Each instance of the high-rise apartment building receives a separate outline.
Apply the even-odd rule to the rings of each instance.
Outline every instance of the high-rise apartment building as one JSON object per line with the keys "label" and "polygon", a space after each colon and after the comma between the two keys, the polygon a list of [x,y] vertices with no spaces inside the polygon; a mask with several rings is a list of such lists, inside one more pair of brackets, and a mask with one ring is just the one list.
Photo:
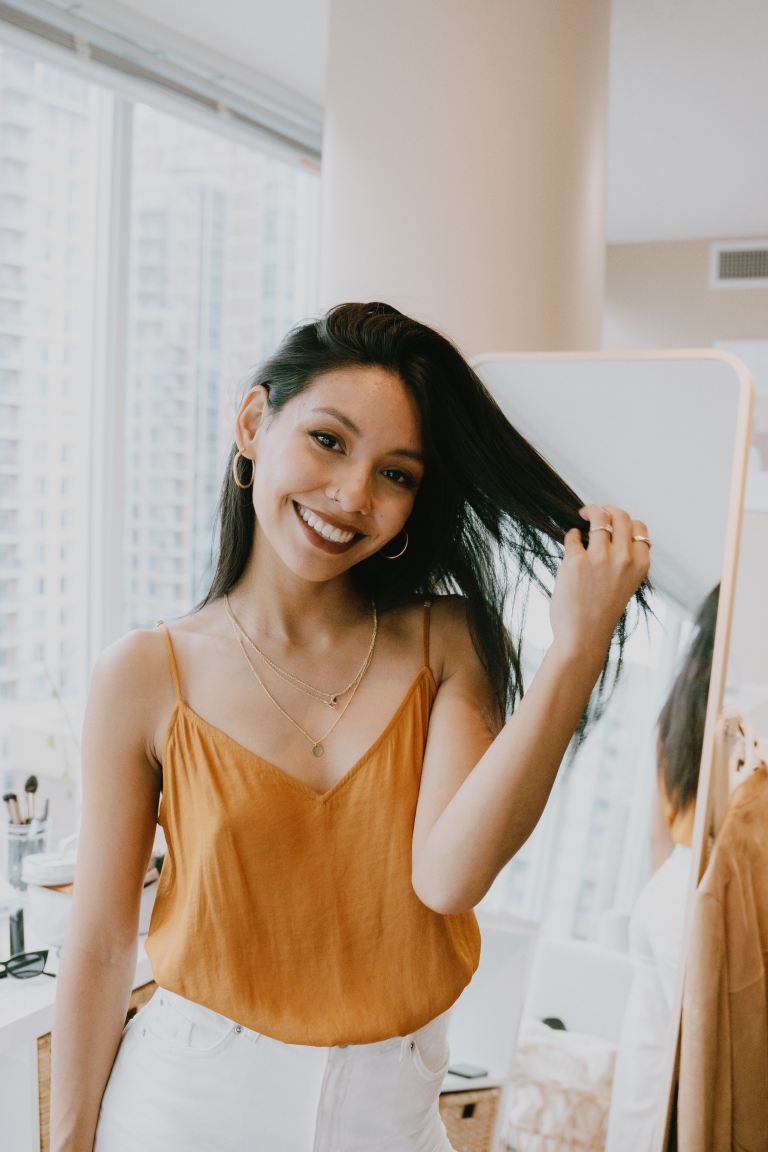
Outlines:
{"label": "high-rise apartment building", "polygon": [[[235,408],[250,369],[274,348],[290,326],[313,311],[316,279],[317,182],[312,174],[140,105],[135,120],[131,243],[129,371],[127,404],[124,573],[125,628],[147,626],[153,616],[166,617],[187,611],[205,592],[210,575],[214,510],[233,434]],[[304,228],[302,248],[295,241],[301,218]]]}
{"label": "high-rise apartment building", "polygon": [[[104,87],[16,49],[0,46],[0,777],[6,789],[19,786],[30,771],[50,780],[50,793],[73,802],[79,771],[79,740],[87,683],[85,642],[88,632],[92,486],[100,483],[92,458],[93,438],[111,432],[94,424],[97,390],[114,388],[114,382],[94,375],[94,345],[104,318],[104,301],[96,298],[97,271],[108,257],[98,219],[107,207],[100,200],[110,162],[106,132],[114,98]],[[116,413],[124,439],[124,467],[117,484],[122,505],[121,582],[122,630],[150,626],[155,618],[185,613],[203,595],[209,578],[216,502],[229,447],[239,392],[253,366],[273,349],[291,325],[316,312],[319,194],[318,173],[306,165],[141,103],[133,106],[129,218],[112,224],[129,235],[125,403]]]}

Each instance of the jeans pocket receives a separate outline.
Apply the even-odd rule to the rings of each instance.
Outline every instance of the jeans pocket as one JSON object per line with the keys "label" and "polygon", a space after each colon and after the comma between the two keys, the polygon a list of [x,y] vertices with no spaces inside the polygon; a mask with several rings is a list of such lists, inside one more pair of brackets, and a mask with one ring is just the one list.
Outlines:
{"label": "jeans pocket", "polygon": [[159,988],[146,1006],[145,1019],[141,1034],[154,1046],[168,1053],[196,1057],[203,1057],[217,1054],[225,1049],[237,1035],[238,1027],[235,1023],[217,1012],[190,1001],[179,1003],[179,998]]}
{"label": "jeans pocket", "polygon": [[447,1016],[442,1015],[410,1035],[409,1047],[412,1065],[419,1076],[424,1080],[433,1081],[442,1078],[446,1073],[450,1063],[450,1050],[447,1025]]}

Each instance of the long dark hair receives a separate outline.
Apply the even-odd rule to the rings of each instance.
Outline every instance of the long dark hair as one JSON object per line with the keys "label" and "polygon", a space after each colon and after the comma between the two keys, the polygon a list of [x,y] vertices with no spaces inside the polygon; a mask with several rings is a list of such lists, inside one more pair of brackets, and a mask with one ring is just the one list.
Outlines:
{"label": "long dark hair", "polygon": [[[402,559],[393,564],[374,554],[350,570],[358,589],[384,610],[428,594],[459,593],[465,597],[472,640],[495,689],[500,722],[524,692],[519,638],[512,638],[504,622],[505,610],[520,600],[524,620],[527,591],[532,582],[550,595],[550,580],[562,559],[564,534],[578,526],[585,542],[587,525],[577,512],[584,503],[527,441],[515,430],[457,348],[443,335],[384,303],[341,303],[319,319],[296,326],[246,383],[247,390],[259,384],[267,388],[269,408],[278,410],[322,374],[339,368],[374,365],[396,372],[415,399],[421,413],[425,473],[406,527],[410,543]],[[230,591],[245,569],[253,540],[254,520],[251,492],[236,485],[231,472],[238,446],[232,445],[218,504],[218,555],[211,587],[193,612]],[[577,729],[577,743],[581,743],[588,720],[599,716],[618,678],[628,626],[626,609],[615,631],[618,654],[610,690],[607,685],[608,657],[592,699]],[[636,607],[648,612],[646,594],[652,586],[646,580],[635,594]]]}
{"label": "long dark hair", "polygon": [[665,790],[674,813],[682,812],[695,798],[698,784],[720,588],[718,583],[702,603],[695,619],[692,637],[667,699],[660,712],[657,723],[659,772],[663,774]]}

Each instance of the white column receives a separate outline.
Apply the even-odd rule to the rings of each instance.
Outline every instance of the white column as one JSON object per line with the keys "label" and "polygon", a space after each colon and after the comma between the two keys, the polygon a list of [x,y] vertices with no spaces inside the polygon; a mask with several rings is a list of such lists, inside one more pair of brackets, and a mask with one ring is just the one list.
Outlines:
{"label": "white column", "polygon": [[445,331],[470,355],[493,350],[559,350],[599,348],[603,291],[605,171],[610,3],[604,0],[331,0],[328,80],[323,158],[323,207],[321,293],[323,307],[344,300],[383,300]]}

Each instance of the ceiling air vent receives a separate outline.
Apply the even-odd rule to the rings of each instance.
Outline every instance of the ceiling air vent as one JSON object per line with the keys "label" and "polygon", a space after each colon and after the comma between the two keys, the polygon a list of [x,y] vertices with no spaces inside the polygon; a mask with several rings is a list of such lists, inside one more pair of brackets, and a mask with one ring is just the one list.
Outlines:
{"label": "ceiling air vent", "polygon": [[768,287],[768,240],[755,240],[726,243],[717,243],[710,245],[710,288],[751,288]]}

